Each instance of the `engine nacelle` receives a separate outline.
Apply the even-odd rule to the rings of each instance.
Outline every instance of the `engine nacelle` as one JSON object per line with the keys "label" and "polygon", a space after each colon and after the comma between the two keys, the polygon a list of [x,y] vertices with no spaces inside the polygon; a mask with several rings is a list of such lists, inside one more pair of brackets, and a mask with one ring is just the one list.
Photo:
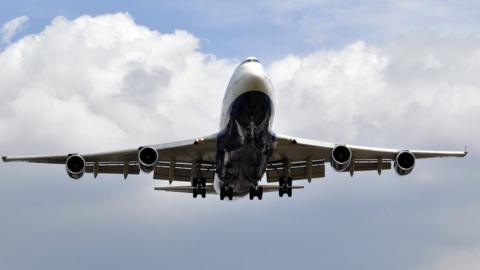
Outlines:
{"label": "engine nacelle", "polygon": [[352,158],[352,153],[350,149],[344,145],[338,145],[333,148],[330,160],[331,165],[335,170],[340,171],[345,171],[349,168]]}
{"label": "engine nacelle", "polygon": [[155,167],[158,162],[159,156],[157,150],[151,147],[144,147],[139,150],[138,155],[138,162],[140,169],[144,172],[148,173],[152,171]]}
{"label": "engine nacelle", "polygon": [[416,159],[414,155],[411,152],[407,151],[401,151],[396,155],[395,162],[394,166],[396,171],[399,175],[406,175],[410,173],[413,169],[415,165],[415,161]]}
{"label": "engine nacelle", "polygon": [[67,157],[66,162],[66,169],[69,176],[74,179],[78,179],[82,177],[85,171],[86,165],[85,159],[82,156],[78,155],[71,155]]}

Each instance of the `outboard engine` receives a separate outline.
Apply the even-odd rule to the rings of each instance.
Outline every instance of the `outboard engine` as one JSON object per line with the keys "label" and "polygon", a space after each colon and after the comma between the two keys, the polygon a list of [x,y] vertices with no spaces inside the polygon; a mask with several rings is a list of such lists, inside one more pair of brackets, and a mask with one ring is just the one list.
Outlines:
{"label": "outboard engine", "polygon": [[330,160],[331,165],[335,170],[340,171],[345,171],[349,168],[352,158],[352,153],[350,149],[344,145],[337,145],[333,148]]}
{"label": "outboard engine", "polygon": [[396,172],[400,175],[406,175],[410,173],[413,169],[415,164],[415,157],[411,152],[407,151],[400,151],[396,156],[394,165]]}
{"label": "outboard engine", "polygon": [[82,177],[85,171],[86,165],[85,160],[82,156],[78,155],[71,155],[67,157],[66,162],[66,169],[69,176],[74,179],[78,179]]}
{"label": "outboard engine", "polygon": [[155,167],[158,161],[159,157],[157,150],[151,147],[144,147],[139,150],[138,155],[138,162],[140,169],[144,172],[148,173],[152,171]]}

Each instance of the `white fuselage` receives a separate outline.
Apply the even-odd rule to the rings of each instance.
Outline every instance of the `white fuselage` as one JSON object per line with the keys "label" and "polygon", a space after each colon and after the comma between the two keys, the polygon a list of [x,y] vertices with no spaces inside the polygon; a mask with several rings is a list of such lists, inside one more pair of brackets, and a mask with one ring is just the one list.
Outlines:
{"label": "white fuselage", "polygon": [[[244,96],[250,92],[260,92],[266,95],[269,99],[271,101],[268,109],[269,115],[267,126],[267,130],[271,130],[273,120],[274,106],[274,95],[273,86],[262,64],[255,58],[247,58],[236,68],[227,87],[222,104],[222,111],[220,125],[220,130],[225,132],[232,116],[232,108],[238,100],[240,96]],[[248,189],[245,188],[250,184],[244,178],[239,177],[234,184],[236,191],[245,193]],[[215,175],[214,186],[217,193],[220,191],[221,181],[219,175]],[[250,101],[255,103],[255,99]],[[248,103],[243,105],[249,106]]]}
{"label": "white fuselage", "polygon": [[[270,79],[264,69],[263,65],[256,60],[256,58],[247,58],[236,68],[232,76],[228,85],[223,99],[220,126],[220,130],[223,130],[226,126],[230,117],[230,109],[233,102],[241,95],[247,92],[254,91],[264,92],[274,103],[274,93],[273,86]],[[273,120],[274,106],[272,106],[272,117],[270,118],[269,127],[270,129]]]}

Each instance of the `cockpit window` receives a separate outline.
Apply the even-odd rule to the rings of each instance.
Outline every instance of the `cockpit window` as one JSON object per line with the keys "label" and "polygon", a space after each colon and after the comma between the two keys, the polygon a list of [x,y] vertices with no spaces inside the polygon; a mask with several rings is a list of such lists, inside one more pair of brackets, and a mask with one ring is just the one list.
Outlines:
{"label": "cockpit window", "polygon": [[260,63],[260,61],[258,59],[254,58],[248,58],[244,60],[241,64],[243,64],[249,62],[255,62]]}

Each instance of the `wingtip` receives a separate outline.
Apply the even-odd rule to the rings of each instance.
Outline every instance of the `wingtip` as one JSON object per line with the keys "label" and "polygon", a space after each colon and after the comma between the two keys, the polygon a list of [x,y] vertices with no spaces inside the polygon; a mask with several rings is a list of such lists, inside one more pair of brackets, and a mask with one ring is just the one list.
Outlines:
{"label": "wingtip", "polygon": [[2,160],[3,162],[7,162],[7,156],[2,156]]}
{"label": "wingtip", "polygon": [[464,155],[465,157],[468,153],[468,151],[467,146],[465,146]]}

